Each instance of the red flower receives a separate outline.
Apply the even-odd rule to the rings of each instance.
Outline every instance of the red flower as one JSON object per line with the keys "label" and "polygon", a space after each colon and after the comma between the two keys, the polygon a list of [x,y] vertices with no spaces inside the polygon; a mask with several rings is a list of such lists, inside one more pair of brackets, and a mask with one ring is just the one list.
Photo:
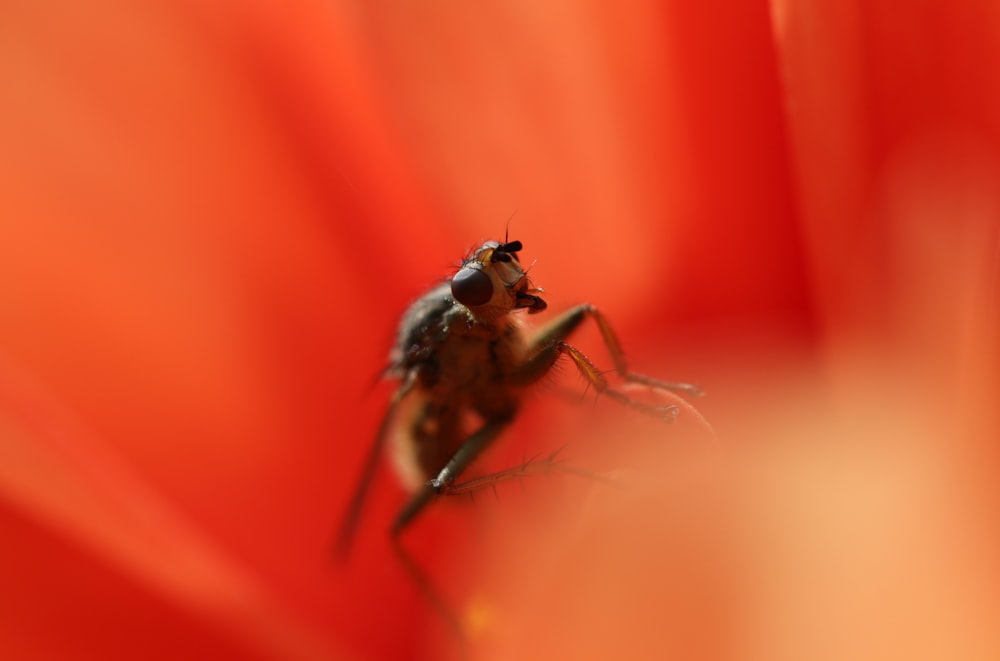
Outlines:
{"label": "red flower", "polygon": [[[0,119],[0,455],[0,654],[5,658],[438,658],[456,645],[390,551],[386,529],[404,494],[382,470],[349,562],[334,561],[332,538],[392,386],[372,390],[404,305],[484,238],[500,238],[508,225],[553,311],[587,299],[607,312],[639,370],[707,387],[702,406],[727,453],[701,452],[694,426],[651,430],[621,414],[595,434],[639,479],[623,490],[561,477],[503,491],[501,504],[434,508],[403,539],[455,608],[475,657],[652,658],[758,655],[762,658],[990,657],[996,652],[996,463],[998,192],[1000,188],[1000,38],[992,3],[905,3],[646,3],[624,9],[523,4],[382,7],[345,3],[137,5],[117,2],[18,6],[2,11],[4,100]],[[522,453],[568,445],[567,461],[608,459],[562,409],[533,401],[487,463],[499,469]],[[608,364],[595,333],[578,341],[603,366]]]}

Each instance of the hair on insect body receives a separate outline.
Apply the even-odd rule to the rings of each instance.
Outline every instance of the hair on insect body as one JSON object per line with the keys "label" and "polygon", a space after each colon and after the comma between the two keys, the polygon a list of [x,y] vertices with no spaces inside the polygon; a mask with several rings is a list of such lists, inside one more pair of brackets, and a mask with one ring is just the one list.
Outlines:
{"label": "hair on insect body", "polygon": [[530,463],[462,483],[460,476],[514,419],[526,390],[546,376],[563,355],[569,358],[584,378],[588,388],[634,410],[669,421],[679,413],[676,405],[654,405],[631,397],[611,385],[600,370],[582,352],[565,340],[588,318],[596,324],[616,372],[624,382],[690,396],[702,394],[696,385],[663,381],[629,371],[619,341],[604,315],[593,304],[580,304],[560,314],[530,337],[525,331],[521,310],[532,316],[548,307],[520,262],[521,241],[487,241],[468,255],[454,275],[413,302],[402,318],[385,375],[400,381],[379,427],[339,533],[338,546],[345,554],[358,524],[362,507],[388,436],[394,436],[397,471],[412,493],[391,525],[394,540],[437,496],[467,493],[502,480],[530,474]]}

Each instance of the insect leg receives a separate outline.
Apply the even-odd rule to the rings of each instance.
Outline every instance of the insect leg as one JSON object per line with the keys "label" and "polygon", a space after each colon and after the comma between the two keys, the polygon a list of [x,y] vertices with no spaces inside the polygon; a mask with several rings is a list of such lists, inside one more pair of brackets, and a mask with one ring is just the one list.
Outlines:
{"label": "insect leg", "polygon": [[375,439],[368,454],[358,483],[356,487],[345,517],[338,532],[337,541],[337,552],[342,557],[346,556],[358,524],[362,507],[376,470],[385,443],[385,439],[395,414],[397,406],[410,391],[415,383],[415,372],[409,372],[393,396],[378,428]]}
{"label": "insect leg", "polygon": [[634,399],[610,386],[600,370],[580,351],[571,345],[559,341],[554,347],[557,352],[569,355],[580,372],[592,387],[600,393],[618,402],[645,414],[661,418],[669,422],[675,419],[679,410],[676,405],[653,405]]}
{"label": "insect leg", "polygon": [[394,550],[401,564],[419,590],[455,633],[459,642],[464,648],[466,637],[460,620],[427,576],[410,555],[400,541],[399,534],[446,486],[454,481],[461,473],[499,434],[502,430],[513,418],[513,412],[491,418],[465,440],[456,452],[436,476],[421,487],[404,506],[397,516],[392,529],[392,541]]}
{"label": "insect leg", "polygon": [[466,641],[466,634],[459,618],[435,587],[430,579],[403,545],[400,539],[394,536],[392,540],[393,551],[404,570],[413,582],[420,593],[431,605],[435,609],[455,635],[458,642],[464,648]]}
{"label": "insect leg", "polygon": [[700,396],[704,393],[697,385],[665,381],[633,372],[628,369],[623,351],[615,333],[604,315],[595,307],[589,304],[584,304],[574,309],[581,309],[581,314],[593,318],[598,326],[603,339],[611,357],[617,373],[625,380],[655,388],[673,391],[692,396]]}
{"label": "insect leg", "polygon": [[496,416],[488,420],[465,440],[454,455],[434,478],[421,487],[409,500],[397,516],[392,529],[393,536],[397,535],[445,488],[457,478],[480,453],[484,450],[513,419],[513,412]]}
{"label": "insect leg", "polygon": [[567,311],[548,324],[533,341],[528,351],[529,358],[522,363],[510,379],[514,385],[528,385],[542,378],[551,368],[560,355],[568,355],[591,387],[617,401],[644,413],[671,420],[677,415],[677,406],[654,406],[631,398],[610,386],[600,370],[580,351],[564,341],[586,318],[591,317],[597,324],[614,363],[616,372],[625,380],[668,391],[679,391],[691,395],[698,395],[702,392],[697,386],[661,381],[628,371],[620,344],[611,327],[602,314],[593,305],[583,304]]}
{"label": "insect leg", "polygon": [[[692,384],[664,381],[630,371],[625,360],[625,354],[618,339],[606,317],[592,304],[582,304],[568,310],[542,328],[529,349],[529,355],[541,358],[535,370],[523,369],[521,377],[529,383],[542,377],[557,356],[551,356],[551,361],[546,366],[546,357],[541,356],[551,348],[568,338],[585,319],[592,318],[596,323],[613,362],[616,373],[626,381],[648,386],[653,388],[677,392],[690,396],[702,396],[702,390],[697,386]],[[578,360],[573,358],[586,377],[587,372]],[[592,369],[592,364],[584,357]],[[576,351],[582,357],[582,353]]]}

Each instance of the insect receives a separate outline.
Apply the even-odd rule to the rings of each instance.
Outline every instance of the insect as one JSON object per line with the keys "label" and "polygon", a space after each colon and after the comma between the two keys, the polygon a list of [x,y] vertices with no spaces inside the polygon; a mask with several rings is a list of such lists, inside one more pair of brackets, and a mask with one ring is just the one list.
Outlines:
{"label": "insect", "polygon": [[340,550],[346,550],[358,524],[361,508],[388,436],[395,436],[398,469],[412,494],[397,515],[391,529],[394,538],[420,515],[437,496],[468,491],[470,483],[484,484],[518,473],[517,468],[463,483],[457,479],[515,418],[525,390],[545,377],[561,357],[569,358],[595,392],[644,413],[672,420],[678,412],[677,406],[659,406],[640,401],[611,386],[600,370],[580,350],[565,341],[587,319],[596,323],[619,377],[626,382],[693,396],[702,394],[696,385],[663,381],[632,372],[627,367],[621,345],[604,315],[594,305],[582,304],[565,311],[529,338],[520,311],[534,316],[548,306],[520,263],[521,241],[487,241],[467,256],[455,274],[416,300],[403,316],[385,374],[400,381],[379,427],[339,535]]}

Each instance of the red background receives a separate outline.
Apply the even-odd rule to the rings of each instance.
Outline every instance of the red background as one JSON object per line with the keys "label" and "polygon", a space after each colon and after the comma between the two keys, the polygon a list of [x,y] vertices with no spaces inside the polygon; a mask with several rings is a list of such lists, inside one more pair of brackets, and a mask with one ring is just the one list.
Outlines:
{"label": "red background", "polygon": [[[134,3],[7,3],[0,11],[0,652],[4,658],[436,658],[455,646],[393,560],[384,532],[403,495],[383,471],[349,565],[332,561],[331,542],[391,386],[372,388],[404,306],[481,240],[501,238],[507,220],[553,310],[589,300],[606,311],[640,371],[703,384],[710,394],[698,404],[734,457],[732,474],[693,488],[663,464],[670,497],[622,505],[633,526],[567,510],[580,527],[546,536],[510,520],[474,527],[468,507],[429,514],[409,540],[468,621],[480,617],[470,642],[472,656],[604,658],[617,650],[638,657],[884,658],[987,658],[997,653],[996,501],[997,289],[1000,195],[1000,18],[992,2],[640,2],[612,9],[597,3]],[[542,403],[524,414],[508,456],[556,445]],[[546,489],[502,501],[514,513]],[[580,345],[607,364],[593,334]]]}

